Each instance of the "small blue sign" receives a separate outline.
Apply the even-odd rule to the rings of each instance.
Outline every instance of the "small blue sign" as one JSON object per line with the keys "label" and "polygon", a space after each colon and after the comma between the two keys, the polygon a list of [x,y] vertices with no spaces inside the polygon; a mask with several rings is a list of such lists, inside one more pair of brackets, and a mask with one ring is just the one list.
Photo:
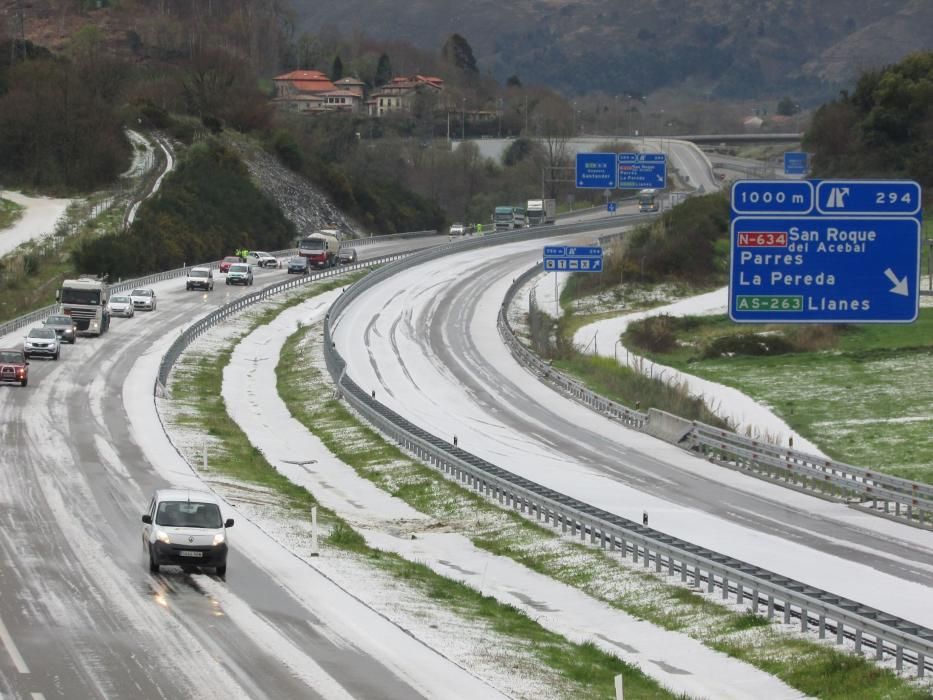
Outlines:
{"label": "small blue sign", "polygon": [[921,207],[921,187],[916,181],[882,181],[860,180],[849,181],[821,180],[816,185],[816,206],[819,213],[831,215],[906,216],[919,214]]}
{"label": "small blue sign", "polygon": [[616,187],[616,153],[577,153],[576,158],[576,184],[578,188],[585,188],[612,189]]}
{"label": "small blue sign", "polygon": [[618,154],[618,188],[623,189],[664,189],[666,185],[666,153],[634,153],[624,152]]}
{"label": "small blue sign", "polygon": [[767,180],[740,180],[733,184],[731,201],[733,214],[809,214],[814,207],[814,185],[807,181]]}
{"label": "small blue sign", "polygon": [[919,309],[920,242],[921,228],[919,219],[911,217],[845,217],[841,216],[759,217],[740,216],[733,219],[731,230],[732,249],[729,314],[736,322],[799,323],[908,323],[916,320]]}
{"label": "small blue sign", "polygon": [[610,213],[615,213],[617,210],[617,206],[615,202],[609,201],[611,202],[607,202],[607,212]]}
{"label": "small blue sign", "polygon": [[544,270],[557,272],[561,271],[570,272],[602,272],[603,255],[602,247],[547,246],[544,250]]}
{"label": "small blue sign", "polygon": [[808,154],[805,152],[784,152],[784,174],[789,175],[806,175],[808,171]]}

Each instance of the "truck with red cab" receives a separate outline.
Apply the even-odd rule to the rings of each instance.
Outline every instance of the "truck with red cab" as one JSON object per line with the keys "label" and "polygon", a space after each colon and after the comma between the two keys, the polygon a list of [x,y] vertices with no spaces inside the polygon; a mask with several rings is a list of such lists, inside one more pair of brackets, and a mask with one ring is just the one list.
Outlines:
{"label": "truck with red cab", "polygon": [[337,257],[340,247],[339,232],[334,230],[322,230],[303,237],[298,243],[299,256],[307,258],[310,267],[334,267],[337,263]]}

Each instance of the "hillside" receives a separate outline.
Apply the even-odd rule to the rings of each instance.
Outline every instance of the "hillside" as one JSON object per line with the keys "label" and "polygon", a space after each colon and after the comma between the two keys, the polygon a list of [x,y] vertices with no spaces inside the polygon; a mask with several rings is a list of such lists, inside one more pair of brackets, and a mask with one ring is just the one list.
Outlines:
{"label": "hillside", "polygon": [[371,36],[407,41],[417,46],[436,50],[450,33],[459,32],[471,43],[481,68],[502,80],[516,73],[524,83],[545,83],[572,95],[599,90],[608,93],[649,93],[660,87],[688,84],[702,92],[725,97],[751,97],[789,92],[802,96],[823,97],[835,94],[837,86],[824,81],[849,81],[861,70],[894,62],[910,51],[933,46],[929,0],[589,0],[517,0],[508,3],[480,0],[466,4],[449,0],[414,0],[404,3],[351,0],[292,0],[303,30],[319,33],[322,27],[334,27],[347,36],[361,30],[356,17],[368,17],[364,31]]}

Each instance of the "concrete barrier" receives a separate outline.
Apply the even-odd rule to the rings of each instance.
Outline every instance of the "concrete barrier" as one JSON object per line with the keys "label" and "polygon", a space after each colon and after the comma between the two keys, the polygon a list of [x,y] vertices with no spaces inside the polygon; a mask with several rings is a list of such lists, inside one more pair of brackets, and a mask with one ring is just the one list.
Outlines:
{"label": "concrete barrier", "polygon": [[643,431],[657,438],[675,444],[682,442],[693,431],[693,422],[658,409],[650,408],[648,412],[648,417],[643,426]]}

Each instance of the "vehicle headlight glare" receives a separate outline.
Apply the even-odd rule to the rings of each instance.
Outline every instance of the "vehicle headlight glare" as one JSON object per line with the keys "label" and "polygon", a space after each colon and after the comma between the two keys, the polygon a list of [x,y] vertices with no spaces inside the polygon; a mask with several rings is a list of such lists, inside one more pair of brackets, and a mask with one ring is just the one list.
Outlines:
{"label": "vehicle headlight glare", "polygon": [[222,532],[214,535],[213,542],[213,546],[217,546],[225,542],[225,536]]}
{"label": "vehicle headlight glare", "polygon": [[161,542],[168,544],[171,542],[169,535],[164,531],[156,531],[156,539]]}

